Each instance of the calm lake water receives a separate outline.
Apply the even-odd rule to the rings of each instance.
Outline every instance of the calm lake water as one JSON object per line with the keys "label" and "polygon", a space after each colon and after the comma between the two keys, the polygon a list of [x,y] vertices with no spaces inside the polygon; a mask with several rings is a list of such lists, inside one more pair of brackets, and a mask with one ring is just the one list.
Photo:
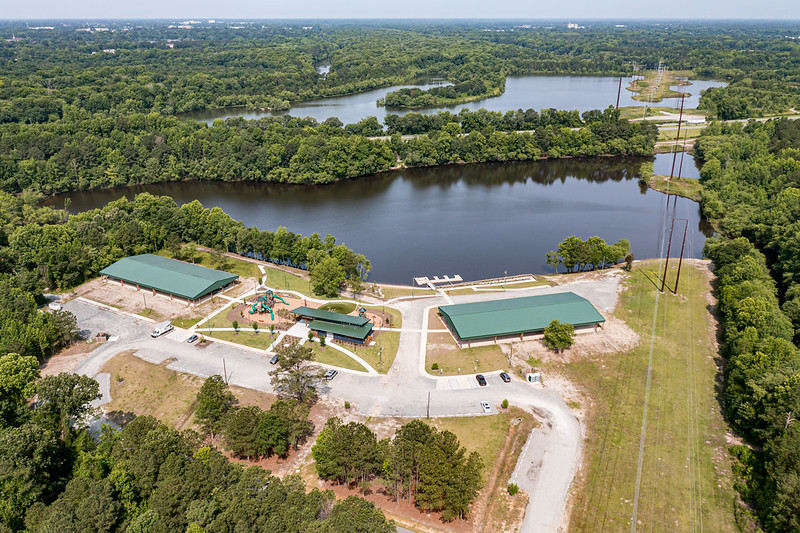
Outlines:
{"label": "calm lake water", "polygon": [[[71,195],[70,211],[76,212],[99,207],[112,200],[142,192],[172,196],[179,205],[196,199],[209,208],[218,206],[247,225],[271,231],[283,225],[293,232],[331,234],[371,260],[373,267],[370,279],[391,283],[410,283],[412,276],[461,275],[468,280],[514,274],[553,272],[545,263],[545,253],[571,234],[586,238],[596,234],[610,243],[622,238],[628,239],[637,258],[660,256],[667,196],[638,186],[637,173],[643,158],[595,158],[591,159],[453,166],[399,171],[321,186],[248,183],[196,182],[166,183],[109,190],[89,191]],[[687,257],[700,257],[709,228],[701,220],[697,203],[680,198],[669,202],[668,216],[689,219],[686,247]],[[655,164],[657,173],[668,173],[672,155],[659,155]],[[689,157],[684,162],[684,177],[697,172]],[[50,204],[63,205],[63,197],[49,200]]]}
{"label": "calm lake water", "polygon": [[[523,76],[507,78],[505,92],[502,96],[454,106],[422,110],[416,112],[433,113],[444,109],[457,112],[463,108],[474,110],[483,109],[505,112],[511,110],[532,108],[538,110],[549,108],[584,111],[595,109],[604,109],[610,105],[615,105],[620,78],[577,76]],[[211,123],[214,119],[241,116],[250,120],[267,115],[290,115],[303,117],[310,116],[321,122],[330,117],[337,117],[345,124],[354,123],[369,116],[376,116],[381,124],[386,113],[405,114],[409,110],[392,110],[377,106],[375,101],[398,88],[414,86],[424,88],[442,85],[441,80],[424,85],[409,85],[390,87],[352,95],[315,100],[296,104],[289,111],[260,113],[238,108],[218,109],[184,113],[181,117]],[[685,108],[697,108],[701,91],[710,87],[725,86],[724,82],[695,80],[683,90],[692,95],[686,98]],[[633,93],[624,89],[629,79],[623,79],[623,87],[620,99],[620,106],[642,106],[645,104],[632,99]],[[654,105],[678,107],[680,102],[676,99],[667,99]]]}

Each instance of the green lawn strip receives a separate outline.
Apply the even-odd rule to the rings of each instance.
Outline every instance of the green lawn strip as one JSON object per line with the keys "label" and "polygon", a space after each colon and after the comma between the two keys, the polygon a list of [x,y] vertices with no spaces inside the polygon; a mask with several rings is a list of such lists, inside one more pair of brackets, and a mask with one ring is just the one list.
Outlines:
{"label": "green lawn strip", "polygon": [[[653,363],[638,512],[639,531],[687,531],[699,528],[699,519],[717,531],[735,531],[732,503],[735,497],[731,482],[725,437],[726,425],[721,415],[715,388],[718,377],[718,356],[714,351],[713,330],[706,297],[710,289],[702,271],[692,266],[685,266],[681,275],[680,295],[660,295],[653,349]],[[569,364],[545,363],[543,371],[557,369],[583,390],[593,404],[586,424],[587,434],[584,451],[584,481],[577,491],[570,526],[570,531],[628,530],[632,511],[653,318],[657,262],[645,262],[632,273],[616,314],[641,336],[642,343],[635,349]],[[667,277],[673,285],[676,272],[674,267]]]}
{"label": "green lawn strip", "polygon": [[251,327],[241,327],[239,333],[232,331],[223,331],[203,332],[197,333],[209,338],[214,338],[264,350],[270,346],[277,336],[277,333],[273,335],[261,328],[256,336]]}
{"label": "green lawn strip", "polygon": [[[387,373],[394,361],[398,350],[400,333],[398,332],[377,332],[375,336],[375,344],[371,346],[361,347],[345,346],[350,350],[363,359],[377,371],[383,374]],[[379,351],[382,346],[381,364],[379,366]]]}
{"label": "green lawn strip", "polygon": [[359,363],[344,353],[329,345],[323,347],[316,341],[305,344],[311,347],[314,354],[314,360],[317,362],[356,371],[367,372],[367,370]]}
{"label": "green lawn strip", "polygon": [[386,300],[399,297],[422,296],[429,296],[435,294],[435,292],[428,288],[422,287],[415,287],[412,291],[411,287],[406,288],[404,287],[393,287],[381,286],[381,290]]}
{"label": "green lawn strip", "polygon": [[[705,126],[683,127],[680,132],[680,139],[683,140],[684,138],[691,139],[699,138],[700,135]],[[676,128],[665,129],[659,130],[659,135],[657,140],[661,141],[666,140],[675,140],[678,132]]]}
{"label": "green lawn strip", "polygon": [[673,177],[671,181],[668,176],[658,175],[654,175],[650,177],[649,186],[653,189],[665,193],[673,194],[690,199],[694,201],[700,201],[703,186],[699,179]]}
{"label": "green lawn strip", "polygon": [[[499,345],[488,345],[469,348],[458,348],[449,333],[428,333],[428,349],[426,353],[426,368],[428,372],[437,375],[451,375],[468,374],[508,369],[508,360]],[[439,369],[435,371],[431,370],[433,363],[438,363]]]}
{"label": "green lawn strip", "polygon": [[202,317],[178,317],[171,320],[173,325],[177,327],[186,329],[194,325],[198,322],[204,318]]}

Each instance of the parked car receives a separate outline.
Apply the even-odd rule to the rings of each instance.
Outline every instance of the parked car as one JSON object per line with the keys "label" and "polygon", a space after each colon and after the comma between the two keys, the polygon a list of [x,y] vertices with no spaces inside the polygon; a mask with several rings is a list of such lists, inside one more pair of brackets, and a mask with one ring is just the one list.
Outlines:
{"label": "parked car", "polygon": [[188,343],[192,343],[196,341],[199,338],[197,334],[193,334],[185,341]]}
{"label": "parked car", "polygon": [[325,374],[323,378],[329,381],[333,379],[338,374],[337,370],[330,369],[332,370],[328,370]]}
{"label": "parked car", "polygon": [[480,404],[482,409],[484,413],[491,413],[491,408],[490,404],[486,401],[481,401]]}
{"label": "parked car", "polygon": [[506,383],[509,383],[511,380],[511,378],[509,374],[505,372],[501,372],[500,374],[500,378]]}
{"label": "parked car", "polygon": [[486,386],[487,384],[485,377],[481,374],[477,374],[479,375],[476,375],[476,379],[479,385],[482,386]]}
{"label": "parked car", "polygon": [[276,354],[270,359],[269,363],[274,365],[278,363],[278,355]]}

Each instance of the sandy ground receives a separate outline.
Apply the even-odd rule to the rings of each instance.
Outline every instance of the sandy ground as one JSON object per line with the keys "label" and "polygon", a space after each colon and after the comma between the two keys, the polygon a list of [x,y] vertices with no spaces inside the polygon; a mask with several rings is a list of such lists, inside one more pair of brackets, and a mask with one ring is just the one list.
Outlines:
{"label": "sandy ground", "polygon": [[72,345],[51,357],[40,366],[40,372],[42,376],[56,375],[65,372],[69,372],[76,368],[81,361],[88,357],[89,353],[102,344],[100,340],[93,340],[91,344],[83,341],[75,341]]}
{"label": "sandy ground", "polygon": [[[154,296],[152,290],[144,289],[137,291],[135,286],[127,284],[123,286],[117,281],[107,281],[100,278],[88,282],[76,288],[69,298],[80,296],[102,303],[126,312],[145,316],[145,309],[151,310],[149,317],[158,320],[182,317],[202,317],[212,312],[226,301],[218,296],[211,298],[206,298],[200,305],[189,305],[186,300],[176,298],[172,301],[168,295],[158,293]],[[249,278],[240,278],[241,283],[228,288],[221,294],[232,298],[252,288],[256,280]]]}

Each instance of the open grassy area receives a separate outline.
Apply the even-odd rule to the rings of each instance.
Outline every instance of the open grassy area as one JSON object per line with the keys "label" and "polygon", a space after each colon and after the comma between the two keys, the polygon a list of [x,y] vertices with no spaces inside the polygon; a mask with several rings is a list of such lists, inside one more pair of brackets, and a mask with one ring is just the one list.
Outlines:
{"label": "open grassy area", "polygon": [[[457,436],[462,446],[466,448],[468,452],[477,451],[483,459],[486,466],[483,473],[484,481],[491,473],[503,448],[503,444],[511,427],[511,421],[517,418],[522,418],[522,422],[517,425],[514,430],[523,433],[526,439],[531,430],[536,424],[535,420],[531,414],[513,407],[496,415],[479,417],[457,417],[431,418],[430,423],[438,429],[450,431]],[[517,458],[521,449],[521,445],[516,452]],[[493,406],[497,411],[500,406]]]}
{"label": "open grassy area", "polygon": [[244,345],[249,347],[266,350],[274,341],[279,333],[271,334],[268,329],[260,329],[256,336],[251,327],[242,325],[238,334],[233,331],[224,331],[202,332],[200,334],[211,339],[215,338]]}
{"label": "open grassy area", "polygon": [[[682,127],[680,133],[680,139],[694,139],[699,138],[701,133],[705,126],[693,126],[689,127]],[[671,140],[675,141],[678,132],[676,126],[675,128],[665,129],[660,129],[657,138],[658,141]]]}
{"label": "open grassy area", "polygon": [[345,302],[332,302],[323,305],[319,308],[321,309],[344,314],[348,314],[354,311],[356,307],[355,303]]}
{"label": "open grassy area", "polygon": [[366,372],[364,367],[347,355],[329,345],[324,348],[320,346],[319,342],[315,341],[305,345],[312,348],[314,355],[314,360],[321,363],[357,371]]}
{"label": "open grassy area", "polygon": [[[633,100],[644,101],[659,102],[664,98],[677,97],[681,95],[669,86],[682,85],[692,86],[683,81],[677,79],[677,76],[686,77],[691,77],[692,73],[688,71],[676,71],[664,70],[659,84],[657,81],[657,70],[647,70],[638,72],[643,75],[644,79],[637,80],[629,84],[626,89],[635,93]],[[691,92],[690,87],[686,92]]]}
{"label": "open grassy area", "polygon": [[488,345],[469,348],[459,348],[449,333],[428,333],[428,349],[426,353],[426,369],[431,373],[431,367],[435,362],[440,366],[437,375],[447,375],[470,374],[477,372],[486,372],[508,368],[508,360],[499,345]]}
{"label": "open grassy area", "polygon": [[395,287],[381,286],[382,293],[387,300],[393,298],[411,296],[428,296],[437,294],[429,288],[420,287],[416,287],[412,290],[410,286],[408,288],[404,287]]}
{"label": "open grassy area", "polygon": [[[111,374],[111,402],[103,407],[106,412],[115,412],[114,419],[129,420],[134,415],[151,415],[171,426],[181,429],[193,427],[193,416],[196,396],[205,379],[196,376],[180,373],[166,368],[167,362],[160,365],[149,363],[137,357],[131,351],[117,355],[106,363],[101,370]],[[275,396],[266,393],[235,387],[230,387],[240,405],[257,405],[265,409],[274,402]]]}
{"label": "open grassy area", "polygon": [[[376,370],[383,374],[387,373],[394,361],[398,350],[400,333],[398,332],[377,332],[374,345],[365,347],[355,347],[349,346],[348,348],[362,358]],[[381,363],[379,366],[379,351],[382,347]]]}
{"label": "open grassy area", "polygon": [[665,193],[681,196],[699,202],[700,200],[703,187],[700,180],[691,178],[682,178],[674,177],[670,181],[669,176],[657,175],[652,175],[649,181],[650,188]]}
{"label": "open grassy area", "polygon": [[[588,414],[582,479],[577,481],[576,496],[569,531],[628,531],[630,527],[637,474],[641,431],[648,375],[648,363],[652,364],[636,531],[696,531],[704,527],[719,531],[735,531],[733,512],[734,497],[725,437],[726,425],[721,414],[716,389],[721,361],[715,350],[715,321],[709,310],[710,276],[704,265],[684,263],[679,294],[656,295],[658,262],[650,261],[637,266],[628,280],[616,314],[641,336],[642,342],[635,349],[569,364],[545,363],[544,371],[556,368],[582,389],[592,404]],[[674,285],[676,271],[674,267],[668,277],[668,286]]]}
{"label": "open grassy area", "polygon": [[[198,251],[194,263],[208,268],[221,270],[244,277],[255,278],[260,278],[261,274],[256,264],[245,261],[228,256],[222,256],[222,264],[217,264],[213,262],[210,253],[202,251]],[[172,258],[172,255],[166,250],[162,250],[157,253],[164,257]]]}
{"label": "open grassy area", "polygon": [[487,292],[503,292],[509,289],[518,289],[542,286],[551,286],[554,284],[543,278],[540,278],[535,281],[520,283],[516,283],[488,285],[481,285],[478,291],[468,287],[452,289],[445,291],[450,295],[466,295]]}

